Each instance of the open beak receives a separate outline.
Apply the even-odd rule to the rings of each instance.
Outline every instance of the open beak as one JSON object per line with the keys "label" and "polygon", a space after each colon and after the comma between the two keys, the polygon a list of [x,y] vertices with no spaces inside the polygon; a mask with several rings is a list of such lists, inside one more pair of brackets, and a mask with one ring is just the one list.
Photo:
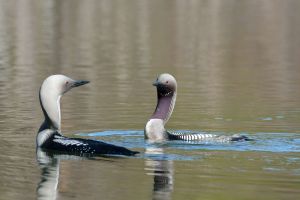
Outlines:
{"label": "open beak", "polygon": [[74,87],[76,87],[84,85],[90,82],[90,81],[81,80],[77,80],[77,82],[76,80],[73,86]]}

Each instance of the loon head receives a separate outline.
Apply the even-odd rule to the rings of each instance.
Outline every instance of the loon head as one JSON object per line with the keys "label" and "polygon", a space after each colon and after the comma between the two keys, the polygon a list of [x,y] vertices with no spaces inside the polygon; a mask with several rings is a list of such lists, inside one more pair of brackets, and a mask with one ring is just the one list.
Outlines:
{"label": "loon head", "polygon": [[[79,80],[74,80],[66,76],[62,75],[52,75],[47,78],[44,81],[40,89],[39,96],[42,109],[45,116],[45,122],[40,129],[40,132],[42,128],[43,129],[48,128],[58,130],[60,131],[61,122],[60,105],[60,99],[62,95],[71,89],[75,87],[76,87],[89,83],[89,81]],[[43,128],[43,126],[47,126],[45,127]]]}
{"label": "loon head", "polygon": [[167,73],[163,73],[158,76],[156,80],[153,84],[153,86],[156,86],[157,90],[157,92],[158,98],[163,97],[171,96],[175,94],[177,89],[177,84],[176,80],[172,75]]}
{"label": "loon head", "polygon": [[157,105],[155,110],[153,114],[147,123],[145,127],[145,131],[144,131],[146,139],[155,140],[155,141],[167,139],[167,134],[165,129],[164,126],[166,124],[170,117],[173,111],[175,105],[177,88],[177,84],[176,80],[172,75],[167,73],[164,73],[159,75],[153,85],[156,86],[157,92]]}

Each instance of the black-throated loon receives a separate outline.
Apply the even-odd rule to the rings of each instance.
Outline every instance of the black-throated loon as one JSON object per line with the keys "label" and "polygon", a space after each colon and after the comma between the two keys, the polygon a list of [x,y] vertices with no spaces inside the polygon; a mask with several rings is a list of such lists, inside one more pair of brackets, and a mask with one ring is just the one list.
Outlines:
{"label": "black-throated loon", "polygon": [[89,155],[105,154],[134,155],[139,152],[132,151],[125,148],[106,143],[99,141],[89,139],[71,138],[64,137],[61,133],[61,121],[60,100],[62,95],[71,89],[89,83],[89,81],[79,80],[74,80],[70,78],[63,75],[52,75],[45,79],[40,89],[39,94],[40,104],[44,113],[45,119],[40,128],[37,135],[36,142],[38,148],[40,148],[62,152],[66,152],[70,154],[82,155],[91,154]]}
{"label": "black-throated loon", "polygon": [[157,79],[153,84],[157,89],[157,105],[155,111],[146,124],[144,132],[146,139],[153,141],[174,140],[197,141],[201,141],[206,140],[220,142],[235,141],[246,140],[250,140],[248,137],[240,135],[226,136],[221,136],[213,134],[193,133],[173,133],[166,131],[165,126],[169,119],[173,111],[175,105],[177,93],[177,83],[175,78],[169,74],[165,73],[159,75]]}

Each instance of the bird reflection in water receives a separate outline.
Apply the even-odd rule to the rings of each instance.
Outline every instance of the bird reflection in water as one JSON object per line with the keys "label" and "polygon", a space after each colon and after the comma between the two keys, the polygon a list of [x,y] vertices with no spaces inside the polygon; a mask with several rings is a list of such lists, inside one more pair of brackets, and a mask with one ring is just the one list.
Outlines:
{"label": "bird reflection in water", "polygon": [[53,200],[57,199],[58,195],[59,171],[60,160],[80,160],[93,159],[88,157],[83,157],[71,155],[63,154],[58,154],[53,152],[47,151],[45,151],[39,148],[37,148],[36,155],[38,164],[41,169],[41,180],[38,184],[36,194],[37,192],[37,199],[40,200]]}
{"label": "bird reflection in water", "polygon": [[157,200],[166,200],[171,199],[171,195],[173,191],[174,178],[173,177],[173,161],[168,159],[166,154],[164,154],[164,149],[160,147],[152,147],[154,146],[147,148],[146,149],[145,153],[147,158],[149,159],[145,159],[145,168],[147,175],[153,176],[154,181],[153,186],[153,190],[152,199]]}
{"label": "bird reflection in water", "polygon": [[[59,198],[58,188],[59,182],[59,168],[61,160],[79,160],[96,159],[92,157],[83,157],[71,155],[63,154],[58,154],[50,151],[45,151],[39,148],[38,147],[36,154],[38,163],[41,170],[41,179],[37,186],[37,190],[36,191],[38,200],[54,200]],[[146,148],[145,157],[146,155],[145,164],[145,169],[148,175],[153,176],[154,181],[153,186],[153,200],[166,200],[171,199],[171,195],[173,191],[174,178],[173,177],[173,161],[168,159],[167,155],[164,153],[164,148],[154,147]]]}

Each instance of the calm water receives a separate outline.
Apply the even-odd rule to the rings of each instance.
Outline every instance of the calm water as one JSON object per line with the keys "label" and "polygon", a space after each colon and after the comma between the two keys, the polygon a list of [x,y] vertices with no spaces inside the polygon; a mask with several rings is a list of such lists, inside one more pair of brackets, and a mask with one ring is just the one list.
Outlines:
{"label": "calm water", "polygon": [[[61,1],[34,1],[0,0],[0,195],[1,199],[185,199],[298,199],[300,195],[300,91],[300,0],[253,0],[249,1],[231,0],[205,0],[175,1],[147,0],[125,1],[121,0]],[[91,84],[73,90],[62,98],[62,128],[64,135],[98,139],[143,152],[137,158],[83,158],[64,155],[50,155],[45,152],[35,152],[36,133],[43,119],[38,99],[38,91],[42,82],[49,74],[63,73],[73,78],[90,80]],[[216,143],[198,143],[170,142],[162,144],[147,144],[143,138],[143,127],[157,104],[155,90],[151,84],[158,74],[167,71],[176,77],[179,86],[176,108],[166,128],[174,130],[196,130],[224,135],[241,133],[256,141],[224,144]]]}

